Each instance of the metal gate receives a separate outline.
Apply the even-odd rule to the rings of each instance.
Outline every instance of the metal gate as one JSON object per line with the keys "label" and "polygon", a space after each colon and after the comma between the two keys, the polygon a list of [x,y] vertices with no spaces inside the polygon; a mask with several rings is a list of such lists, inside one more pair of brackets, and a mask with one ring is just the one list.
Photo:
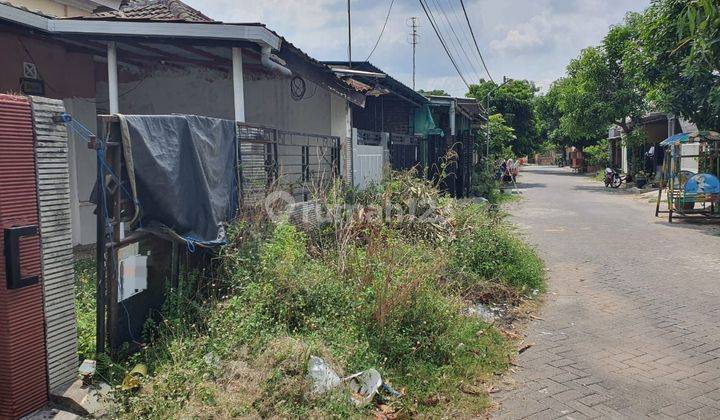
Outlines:
{"label": "metal gate", "polygon": [[408,170],[413,168],[420,164],[419,145],[419,137],[408,135],[390,134],[390,159],[392,169],[398,171]]}
{"label": "metal gate", "polygon": [[5,95],[0,95],[0,195],[0,239],[5,253],[0,260],[0,418],[16,418],[30,413],[44,405],[47,401],[48,391],[44,322],[43,295],[41,284],[41,258],[33,128],[31,105],[28,98]]}
{"label": "metal gate", "polygon": [[388,139],[386,134],[353,129],[352,142],[352,170],[353,186],[360,189],[365,189],[374,184],[378,184],[382,181],[385,162],[387,161],[387,147]]}

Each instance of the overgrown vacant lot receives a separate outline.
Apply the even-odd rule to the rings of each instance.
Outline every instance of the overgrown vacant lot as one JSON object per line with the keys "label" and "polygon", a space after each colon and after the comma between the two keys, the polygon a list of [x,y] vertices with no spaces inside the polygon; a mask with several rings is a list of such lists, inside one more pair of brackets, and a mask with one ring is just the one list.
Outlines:
{"label": "overgrown vacant lot", "polygon": [[[299,417],[318,416],[369,417],[381,412],[389,416],[428,415],[482,415],[489,407],[488,384],[493,376],[505,370],[515,349],[496,328],[465,312],[474,303],[515,303],[543,288],[543,267],[534,252],[515,237],[500,215],[479,204],[462,203],[441,195],[431,184],[406,174],[396,174],[393,179],[368,193],[350,194],[336,188],[321,200],[337,218],[320,228],[303,230],[287,222],[272,223],[262,217],[238,221],[231,229],[232,241],[218,255],[219,268],[212,283],[199,283],[196,276],[189,276],[180,289],[171,293],[160,320],[146,328],[147,348],[105,375],[111,381],[121,379],[120,372],[135,363],[147,363],[150,373],[139,392],[116,392],[116,414],[126,418],[229,417]],[[345,389],[314,396],[307,376],[309,356],[322,356],[341,376],[376,367],[386,382],[403,394],[400,398],[387,398],[384,404],[355,407]],[[412,216],[427,215],[429,220],[412,217],[378,217],[378,212],[391,204]]]}

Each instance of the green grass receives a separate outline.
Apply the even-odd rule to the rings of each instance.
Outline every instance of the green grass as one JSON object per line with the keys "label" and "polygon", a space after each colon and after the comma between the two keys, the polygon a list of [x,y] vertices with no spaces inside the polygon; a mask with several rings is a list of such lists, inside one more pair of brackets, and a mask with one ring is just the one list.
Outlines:
{"label": "green grass", "polygon": [[75,284],[78,342],[78,357],[80,361],[87,359],[95,359],[96,337],[96,307],[95,262],[91,259],[82,259],[75,262]]}
{"label": "green grass", "polygon": [[[147,329],[149,343],[145,350],[124,363],[127,369],[135,362],[147,363],[151,374],[139,393],[116,392],[116,416],[127,418],[222,417],[371,417],[371,408],[356,408],[341,390],[324,396],[312,396],[306,376],[308,358],[313,355],[325,358],[341,375],[375,367],[391,385],[406,394],[390,405],[395,412],[411,416],[482,416],[490,404],[485,388],[488,380],[506,370],[514,348],[495,327],[462,314],[472,296],[499,300],[544,288],[542,264],[532,250],[521,242],[504,221],[481,206],[448,200],[422,181],[399,177],[363,199],[370,203],[399,202],[408,195],[437,197],[443,205],[435,211],[434,227],[410,222],[363,221],[343,228],[304,233],[291,225],[241,222],[229,229],[233,241],[220,254],[221,269],[214,281],[220,300],[197,294],[196,277],[188,277],[179,291],[171,295],[163,309],[164,321]],[[340,233],[349,239],[346,247],[337,246]]]}

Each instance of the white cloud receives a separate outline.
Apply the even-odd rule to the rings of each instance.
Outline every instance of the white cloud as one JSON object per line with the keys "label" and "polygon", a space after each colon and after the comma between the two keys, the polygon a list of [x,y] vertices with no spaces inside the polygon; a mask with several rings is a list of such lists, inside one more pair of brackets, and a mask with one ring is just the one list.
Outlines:
{"label": "white cloud", "polygon": [[522,31],[519,29],[512,29],[507,31],[505,37],[500,40],[495,40],[491,41],[490,46],[494,51],[503,52],[513,52],[522,51],[541,46],[543,42],[538,33],[534,32]]}
{"label": "white cloud", "polygon": [[[505,75],[518,79],[531,79],[544,86],[563,75],[566,64],[585,47],[599,43],[610,25],[620,22],[628,10],[642,10],[651,0],[465,0],[469,15],[488,65],[496,80]],[[314,57],[321,60],[344,60],[347,56],[346,0],[184,0],[216,19],[228,22],[262,22]],[[425,89],[440,88],[461,96],[467,91],[437,39],[418,2],[396,0],[385,34],[371,61],[408,86],[412,83],[412,49],[408,42],[409,28],[406,21],[412,16],[419,17],[420,33],[417,60],[417,87]],[[390,0],[353,0],[353,58],[359,60],[365,59],[376,40],[385,17]],[[465,76],[471,83],[483,76],[480,64],[475,58],[475,73],[458,50],[455,54]],[[440,0],[451,19],[455,19],[457,32],[464,28],[464,17],[448,7],[456,1]],[[474,45],[469,44],[469,33],[461,32],[467,51],[474,51]],[[444,32],[449,39],[455,38],[443,22]]]}

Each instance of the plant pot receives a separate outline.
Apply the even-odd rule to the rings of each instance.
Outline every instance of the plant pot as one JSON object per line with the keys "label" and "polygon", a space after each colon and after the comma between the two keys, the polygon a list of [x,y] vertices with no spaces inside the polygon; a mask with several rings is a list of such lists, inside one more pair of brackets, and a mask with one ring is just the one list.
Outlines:
{"label": "plant pot", "polygon": [[647,183],[647,179],[644,177],[636,176],[635,180],[635,184],[637,188],[644,188]]}

